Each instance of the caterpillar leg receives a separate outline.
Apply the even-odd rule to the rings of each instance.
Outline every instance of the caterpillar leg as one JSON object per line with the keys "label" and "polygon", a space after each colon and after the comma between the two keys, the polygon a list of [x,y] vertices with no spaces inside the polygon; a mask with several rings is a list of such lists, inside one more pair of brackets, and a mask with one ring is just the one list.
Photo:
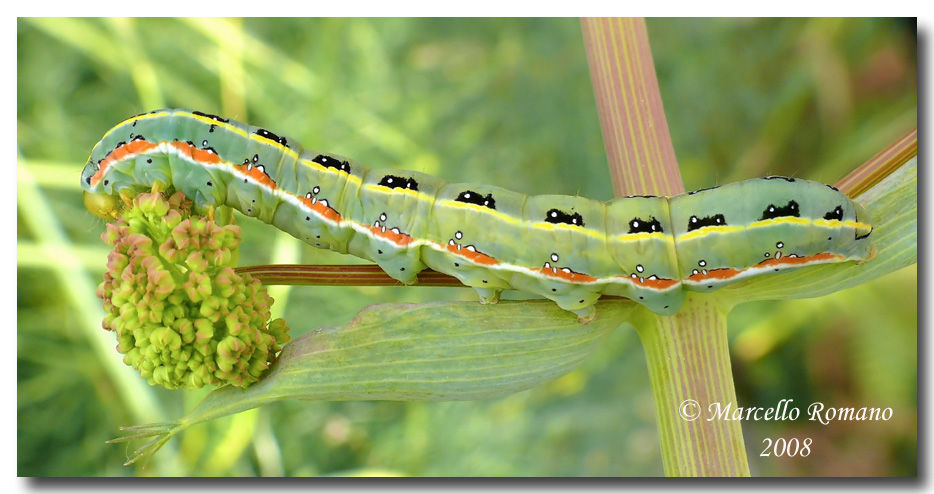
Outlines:
{"label": "caterpillar leg", "polygon": [[510,280],[510,285],[518,290],[537,294],[553,301],[562,309],[573,313],[578,317],[578,321],[583,324],[591,322],[596,316],[595,304],[601,295],[600,287],[593,285],[574,284],[534,277],[522,274],[515,274]]}
{"label": "caterpillar leg", "polygon": [[499,300],[499,296],[502,290],[477,287],[474,287],[479,296],[480,302],[481,304],[486,305],[496,304]]}
{"label": "caterpillar leg", "polygon": [[127,208],[132,207],[134,196],[130,195],[128,192],[124,191],[119,193],[119,196],[123,203]]}
{"label": "caterpillar leg", "polygon": [[875,257],[877,253],[877,249],[875,245],[874,244],[871,248],[869,256],[865,259],[857,261],[856,265],[859,265],[870,261]]}
{"label": "caterpillar leg", "polygon": [[[378,250],[378,255],[374,255],[374,260],[387,275],[407,285],[414,284],[417,280],[417,273],[426,268],[425,264],[419,259],[417,250],[409,249],[393,249],[389,246]],[[395,251],[395,255],[391,254]]]}
{"label": "caterpillar leg", "polygon": [[577,288],[553,298],[551,297],[561,308],[577,315],[578,321],[582,324],[586,324],[592,321],[596,318],[596,312],[595,305],[601,294],[580,288]]}
{"label": "caterpillar leg", "polygon": [[595,307],[593,305],[579,309],[570,311],[578,315],[578,322],[582,324],[587,324],[593,321],[596,317],[596,313]]}
{"label": "caterpillar leg", "polygon": [[428,247],[421,249],[421,258],[426,265],[434,270],[454,277],[461,281],[464,285],[472,287],[477,291],[481,304],[485,305],[497,303],[501,292],[512,287],[493,271],[486,268],[475,266],[468,260],[457,256],[453,256],[445,251],[439,251]]}

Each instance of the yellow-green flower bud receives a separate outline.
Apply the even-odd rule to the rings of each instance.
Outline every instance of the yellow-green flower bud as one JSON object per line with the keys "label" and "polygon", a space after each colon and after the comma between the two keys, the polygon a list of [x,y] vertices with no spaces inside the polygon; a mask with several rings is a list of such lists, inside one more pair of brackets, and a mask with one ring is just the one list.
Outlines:
{"label": "yellow-green flower bud", "polygon": [[108,259],[104,280],[97,291],[106,312],[102,327],[117,333],[117,350],[124,355],[124,362],[136,368],[150,383],[170,388],[199,388],[207,384],[245,386],[256,381],[275,360],[283,344],[289,340],[288,327],[281,318],[269,323],[271,299],[258,281],[247,275],[238,275],[230,264],[239,242],[239,227],[220,226],[204,218],[191,216],[191,203],[179,192],[166,198],[160,194],[140,194],[132,207],[124,210],[118,223],[109,225],[102,238],[114,248]]}

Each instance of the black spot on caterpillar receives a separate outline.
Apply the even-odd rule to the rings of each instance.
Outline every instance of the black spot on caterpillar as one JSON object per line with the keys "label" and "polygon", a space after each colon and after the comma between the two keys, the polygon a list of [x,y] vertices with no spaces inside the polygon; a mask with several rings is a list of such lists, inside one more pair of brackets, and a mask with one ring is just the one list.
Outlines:
{"label": "black spot on caterpillar", "polygon": [[646,221],[636,217],[629,222],[629,229],[628,233],[632,234],[637,233],[654,233],[656,232],[663,233],[664,231],[659,221],[653,216],[650,221]]}
{"label": "black spot on caterpillar", "polygon": [[339,170],[349,173],[352,172],[348,161],[342,161],[335,158],[320,154],[311,160],[312,161],[322,165],[329,168],[333,168]]}
{"label": "black spot on caterpillar", "polygon": [[558,224],[566,224],[583,227],[585,226],[582,216],[578,213],[569,214],[558,209],[552,209],[547,212],[544,221],[549,223]]}
{"label": "black spot on caterpillar", "polygon": [[255,133],[255,134],[278,143],[284,146],[288,147],[287,139],[285,137],[281,137],[265,129],[258,128]]}
{"label": "black spot on caterpillar", "polygon": [[779,207],[771,204],[763,211],[760,221],[779,217],[800,217],[800,209],[797,202],[791,200],[784,206]]}
{"label": "black spot on caterpillar", "polygon": [[482,206],[491,209],[496,209],[495,200],[491,193],[484,196],[471,190],[467,190],[458,194],[456,201]]}
{"label": "black spot on caterpillar", "polygon": [[391,175],[386,175],[379,181],[379,185],[390,188],[407,189],[415,191],[418,191],[418,183],[414,178]]}
{"label": "black spot on caterpillar", "polygon": [[191,112],[195,115],[198,115],[204,117],[223,123],[227,123],[230,121],[229,120],[216,115],[210,114],[205,113],[197,111],[195,111]]}
{"label": "black spot on caterpillar", "polygon": [[841,206],[837,206],[834,210],[826,213],[823,218],[826,220],[839,220],[837,221],[843,220],[843,210]]}
{"label": "black spot on caterpillar", "polygon": [[700,218],[696,216],[691,216],[688,223],[687,230],[689,232],[711,226],[726,226],[726,221],[723,214],[716,214],[712,216],[707,216]]}

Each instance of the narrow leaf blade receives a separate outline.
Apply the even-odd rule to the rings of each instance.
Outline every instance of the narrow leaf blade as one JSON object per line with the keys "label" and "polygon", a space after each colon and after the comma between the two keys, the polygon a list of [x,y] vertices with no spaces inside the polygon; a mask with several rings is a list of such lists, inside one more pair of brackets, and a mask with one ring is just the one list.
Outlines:
{"label": "narrow leaf blade", "polygon": [[320,328],[298,338],[285,346],[278,361],[261,380],[245,389],[226,387],[213,391],[171,431],[173,435],[193,424],[246,410],[283,399],[324,400],[392,400],[423,401],[474,400],[506,395],[548,382],[572,370],[594,351],[607,335],[641,310],[639,305],[624,299],[609,299],[598,302],[596,321],[581,325],[574,315],[562,310],[550,301],[505,301],[488,307],[476,303],[448,302],[415,305],[391,304],[370,306],[342,328]]}

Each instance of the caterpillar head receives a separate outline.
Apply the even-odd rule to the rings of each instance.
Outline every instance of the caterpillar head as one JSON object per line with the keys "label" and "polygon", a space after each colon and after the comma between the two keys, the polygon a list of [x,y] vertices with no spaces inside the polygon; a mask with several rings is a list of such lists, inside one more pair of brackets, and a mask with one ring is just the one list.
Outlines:
{"label": "caterpillar head", "polygon": [[88,211],[96,216],[105,220],[113,221],[117,220],[120,212],[125,207],[124,203],[119,196],[85,191],[83,195],[84,204]]}

